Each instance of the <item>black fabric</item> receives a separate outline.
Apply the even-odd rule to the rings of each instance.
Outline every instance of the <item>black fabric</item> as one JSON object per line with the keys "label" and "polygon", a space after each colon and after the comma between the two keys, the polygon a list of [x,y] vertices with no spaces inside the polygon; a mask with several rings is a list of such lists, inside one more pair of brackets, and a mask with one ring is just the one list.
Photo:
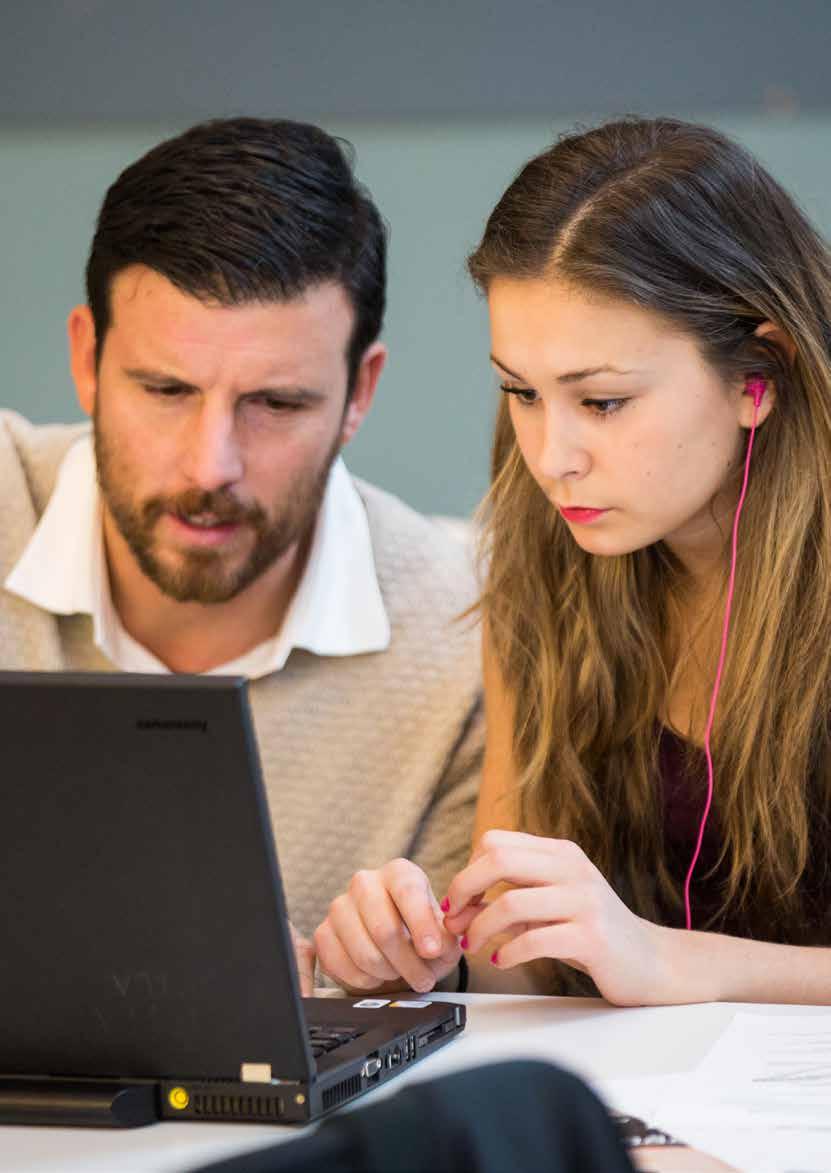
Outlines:
{"label": "black fabric", "polygon": [[617,1129],[596,1096],[574,1076],[542,1062],[505,1062],[449,1075],[434,1081],[407,1086],[389,1100],[327,1120],[313,1135],[207,1166],[201,1173],[505,1173],[511,1169],[525,1173],[632,1173],[633,1168],[623,1148]]}

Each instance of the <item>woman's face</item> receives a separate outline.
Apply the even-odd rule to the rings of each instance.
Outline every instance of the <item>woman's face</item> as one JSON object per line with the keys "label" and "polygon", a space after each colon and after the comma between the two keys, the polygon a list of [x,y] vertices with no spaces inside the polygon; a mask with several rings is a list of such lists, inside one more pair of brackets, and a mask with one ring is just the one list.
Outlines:
{"label": "woman's face", "polygon": [[575,540],[586,551],[603,556],[629,553],[663,539],[691,571],[706,569],[720,555],[736,501],[734,473],[743,451],[743,430],[753,406],[740,384],[731,388],[702,357],[692,337],[675,332],[663,319],[622,301],[602,298],[558,280],[497,278],[489,291],[493,362],[509,405],[518,445],[532,475],[554,507],[559,508]]}

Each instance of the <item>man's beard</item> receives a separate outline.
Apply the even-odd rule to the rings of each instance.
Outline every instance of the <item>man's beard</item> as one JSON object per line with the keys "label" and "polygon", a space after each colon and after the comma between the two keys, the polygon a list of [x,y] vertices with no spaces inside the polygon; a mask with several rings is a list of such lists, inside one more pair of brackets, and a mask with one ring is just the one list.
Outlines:
{"label": "man's beard", "polygon": [[[127,489],[128,475],[119,475],[116,458],[104,436],[97,407],[94,414],[96,464],[99,485],[108,510],[142,571],[163,593],[179,602],[224,603],[240,594],[294,545],[302,542],[312,530],[324,496],[330,468],[340,449],[339,436],[320,466],[308,470],[291,485],[287,498],[269,516],[260,504],[244,506],[225,489],[213,492],[194,488],[172,497],[154,496],[141,503],[130,500]],[[155,549],[154,528],[161,517],[168,512],[184,517],[210,513],[214,522],[246,525],[255,537],[249,555],[235,567],[225,566],[226,555],[211,549],[178,550],[175,566],[158,558]]]}

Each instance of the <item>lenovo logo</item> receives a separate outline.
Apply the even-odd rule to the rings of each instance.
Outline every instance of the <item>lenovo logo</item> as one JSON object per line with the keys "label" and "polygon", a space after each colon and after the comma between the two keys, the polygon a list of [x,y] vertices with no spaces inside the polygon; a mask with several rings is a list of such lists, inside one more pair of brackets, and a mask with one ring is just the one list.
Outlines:
{"label": "lenovo logo", "polygon": [[143,731],[157,730],[174,731],[197,731],[207,733],[208,721],[198,720],[176,720],[156,719],[136,720],[136,728]]}

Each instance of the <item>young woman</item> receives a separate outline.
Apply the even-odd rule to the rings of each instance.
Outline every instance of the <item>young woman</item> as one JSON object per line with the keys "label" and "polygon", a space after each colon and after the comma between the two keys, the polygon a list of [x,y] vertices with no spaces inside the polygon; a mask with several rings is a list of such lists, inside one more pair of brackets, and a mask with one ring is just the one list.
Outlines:
{"label": "young woman", "polygon": [[592,988],[619,1005],[708,1001],[831,1002],[831,269],[827,247],[786,193],[746,151],[711,129],[668,120],[625,120],[564,139],[526,165],[501,198],[469,265],[490,309],[493,362],[502,390],[484,524],[487,565],[482,601],[488,744],[473,856],[438,906],[424,875],[404,860],[358,875],[314,935],[320,965],[339,982],[362,991],[398,981],[425,990],[456,969],[460,948],[477,959],[475,983],[488,971],[551,993]]}

